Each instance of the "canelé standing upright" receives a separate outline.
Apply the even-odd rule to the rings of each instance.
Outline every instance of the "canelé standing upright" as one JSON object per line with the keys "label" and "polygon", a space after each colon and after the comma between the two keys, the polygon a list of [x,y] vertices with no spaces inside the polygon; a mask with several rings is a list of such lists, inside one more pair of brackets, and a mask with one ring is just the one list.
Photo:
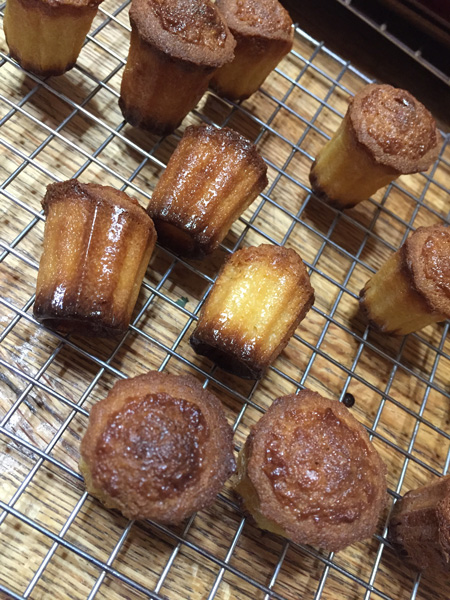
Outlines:
{"label": "canel\u00e9 standing upright", "polygon": [[146,210],[155,223],[160,243],[185,257],[200,258],[214,251],[227,234],[233,222],[241,215],[267,184],[267,167],[254,145],[242,135],[229,128],[216,129],[212,126],[203,125],[188,127],[157,184]]}
{"label": "canel\u00e9 standing upright", "polygon": [[136,200],[111,187],[94,184],[83,184],[75,179],[49,185],[43,203],[46,219],[43,254],[40,263],[37,281],[34,315],[38,321],[61,332],[103,337],[123,333],[127,329],[156,240],[156,234],[152,221]]}
{"label": "canel\u00e9 standing upright", "polygon": [[123,76],[119,103],[125,119],[131,124],[157,134],[168,134],[176,129],[188,112],[194,108],[206,90],[214,70],[232,59],[235,43],[213,0],[133,0],[130,11],[131,37],[128,59]]}
{"label": "canel\u00e9 standing upright", "polygon": [[432,116],[426,108],[407,91],[387,85],[369,84],[357,93],[351,101],[344,119],[334,135],[321,150],[311,168],[310,175],[311,186],[315,194],[337,208],[351,208],[363,200],[367,199],[379,189],[391,182],[402,174],[409,174],[427,170],[437,158],[442,140]]}

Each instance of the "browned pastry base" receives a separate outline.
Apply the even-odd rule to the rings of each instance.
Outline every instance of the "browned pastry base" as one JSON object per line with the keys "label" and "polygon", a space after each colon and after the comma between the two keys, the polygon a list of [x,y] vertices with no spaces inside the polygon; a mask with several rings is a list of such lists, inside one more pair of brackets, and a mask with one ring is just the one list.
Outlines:
{"label": "browned pastry base", "polygon": [[215,362],[224,370],[244,378],[255,379],[260,378],[284,348],[311,307],[314,301],[314,291],[310,284],[308,273],[300,257],[294,250],[276,246],[262,245],[240,250],[234,253],[224,265],[201,311],[196,329],[191,336],[190,342],[196,353],[206,356]]}
{"label": "browned pastry base", "polygon": [[260,527],[289,538],[296,542],[317,545],[329,551],[338,551],[355,542],[367,538],[375,532],[379,515],[386,503],[386,469],[363,428],[343,405],[336,401],[329,400],[312,391],[304,390],[298,394],[278,398],[252,430],[239,457],[235,490],[242,496],[246,508]]}
{"label": "browned pastry base", "polygon": [[327,142],[318,155],[311,168],[310,181],[313,192],[334,207],[341,209],[350,208],[369,197],[402,174],[413,173],[427,170],[437,158],[442,141],[433,118],[423,105],[407,92],[387,85],[370,84],[357,93],[351,101],[347,112],[343,121],[331,140]]}
{"label": "browned pastry base", "polygon": [[123,75],[119,105],[126,120],[133,125],[160,135],[169,134],[177,128],[189,111],[194,108],[206,90],[214,70],[232,59],[235,42],[212,0],[133,0],[130,11],[130,20],[132,29],[129,54]]}
{"label": "browned pastry base", "polygon": [[158,182],[146,211],[154,221],[160,243],[179,254],[191,258],[202,258],[215,250],[228,232],[232,224],[267,185],[267,167],[253,144],[243,136],[228,128],[217,129],[212,126],[188,126],[165,171]]}
{"label": "browned pastry base", "polygon": [[46,218],[43,252],[38,273],[34,311],[35,318],[45,325],[64,333],[75,333],[81,335],[107,337],[123,333],[127,330],[145,272],[156,242],[156,234],[152,221],[136,201],[125,194],[110,187],[93,184],[83,184],[74,179],[65,182],[49,185],[43,202]]}
{"label": "browned pastry base", "polygon": [[5,35],[11,56],[25,69],[42,76],[60,75],[72,68],[75,64],[96,13],[101,0],[73,0],[58,2],[51,0],[41,0],[37,2],[30,0],[7,0],[5,9],[4,22]]}
{"label": "browned pastry base", "polygon": [[450,230],[441,225],[426,227],[420,227],[408,238],[403,246],[393,255],[386,262],[366,284],[360,293],[360,306],[372,326],[385,333],[396,335],[403,335],[420,330],[430,324],[442,321],[450,317]]}
{"label": "browned pastry base", "polygon": [[207,391],[191,376],[176,376],[156,372],[117,382],[106,398],[92,407],[88,427],[82,441],[80,469],[85,479],[88,491],[110,508],[116,508],[130,519],[151,519],[163,523],[178,523],[197,511],[210,505],[235,467],[232,442],[233,433],[225,418],[220,402],[214,395]]}
{"label": "browned pastry base", "polygon": [[401,553],[405,554],[413,565],[420,570],[426,570],[441,575],[445,572],[448,577],[450,573],[450,475],[441,478],[429,485],[407,492],[403,498],[396,503],[390,520],[388,539]]}

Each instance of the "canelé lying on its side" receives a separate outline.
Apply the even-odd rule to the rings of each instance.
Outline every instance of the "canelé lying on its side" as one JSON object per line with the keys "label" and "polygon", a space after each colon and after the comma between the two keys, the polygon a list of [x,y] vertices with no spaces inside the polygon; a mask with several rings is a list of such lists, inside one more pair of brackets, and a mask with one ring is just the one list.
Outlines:
{"label": "canel\u00e9 lying on its side", "polygon": [[388,85],[370,84],[357,93],[351,101],[344,119],[331,140],[327,142],[318,155],[310,171],[311,186],[315,194],[337,208],[351,208],[403,174],[409,174],[427,170],[437,158],[442,140],[432,116],[425,107],[408,92]]}
{"label": "canel\u00e9 lying on its side", "polygon": [[288,13],[277,0],[217,0],[217,5],[236,41],[235,55],[233,60],[218,69],[214,74],[211,81],[211,87],[219,94],[232,100],[244,100],[257,91],[266,78],[282,59],[292,48],[294,32],[293,23]]}
{"label": "canel\u00e9 lying on its side", "polygon": [[82,335],[105,337],[125,332],[128,327],[144,275],[156,242],[156,234],[152,221],[137,201],[126,194],[107,186],[80,183],[77,179],[49,185],[43,203],[46,219],[43,250],[38,273],[34,311],[35,318],[45,325],[64,333],[76,333]]}
{"label": "canel\u00e9 lying on its side", "polygon": [[102,0],[7,0],[4,16],[4,27],[5,35],[11,56],[24,68],[42,76],[60,75],[73,67],[76,62],[86,36]]}
{"label": "canel\u00e9 lying on its side", "polygon": [[450,229],[441,225],[435,225],[427,227],[420,227],[410,236],[399,250],[395,252],[368,282],[360,293],[360,306],[372,325],[384,333],[399,335],[405,335],[419,330],[432,323],[443,321],[450,317]]}
{"label": "canel\u00e9 lying on its side", "polygon": [[157,184],[146,210],[155,223],[160,244],[186,257],[201,258],[215,250],[228,232],[232,224],[267,185],[267,168],[256,148],[248,139],[229,128],[216,129],[210,125],[188,127]]}
{"label": "canel\u00e9 lying on its side", "polygon": [[132,125],[165,136],[175,130],[190,110],[194,108],[206,90],[213,72],[218,68],[233,58],[234,39],[212,0],[132,0],[130,12],[131,36],[129,53],[123,76],[119,104],[125,119]]}
{"label": "canel\u00e9 lying on its side", "polygon": [[395,505],[389,524],[389,530],[388,539],[397,549],[400,553],[406,555],[408,559],[417,569],[429,571],[439,575],[443,573],[450,575],[450,474],[430,484],[408,492]]}
{"label": "canel\u00e9 lying on its side", "polygon": [[329,551],[338,551],[355,542],[365,539],[375,532],[378,518],[387,501],[386,469],[363,427],[340,402],[327,399],[308,389],[297,394],[278,398],[253,428],[239,456],[235,489],[242,497],[245,509],[252,515],[259,527],[289,538],[297,543],[317,545]]}
{"label": "canel\u00e9 lying on its side", "polygon": [[117,382],[106,397],[91,408],[88,427],[82,440],[80,468],[88,490],[109,508],[116,508],[130,519],[151,519],[163,523],[177,523],[213,503],[217,494],[235,468],[232,440],[233,432],[226,420],[220,401],[211,393],[206,390],[191,376],[177,376],[156,372]]}
{"label": "canel\u00e9 lying on its side", "polygon": [[190,339],[190,343],[197,353],[208,357],[224,370],[244,378],[256,379],[261,377],[287,344],[299,324],[313,304],[314,294],[306,269],[300,257],[294,250],[269,245],[242,249],[234,253],[223,266],[215,283],[208,296],[200,314],[197,326]]}

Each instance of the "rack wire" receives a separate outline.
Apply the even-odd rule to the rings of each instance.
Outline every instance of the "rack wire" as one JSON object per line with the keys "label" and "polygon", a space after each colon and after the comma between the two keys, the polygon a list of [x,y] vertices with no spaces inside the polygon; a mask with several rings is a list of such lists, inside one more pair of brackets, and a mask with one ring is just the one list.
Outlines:
{"label": "rack wire", "polygon": [[[342,119],[348,98],[369,81],[362,73],[298,28],[293,49],[255,95],[241,105],[224,101],[209,92],[182,125],[204,122],[234,127],[255,141],[269,167],[269,187],[232,228],[220,250],[205,262],[184,261],[159,246],[152,259],[128,333],[119,341],[96,341],[58,335],[37,325],[32,315],[35,281],[42,246],[44,217],[40,205],[47,183],[74,177],[118,187],[137,197],[144,207],[183,130],[161,140],[128,127],[117,108],[121,74],[126,58],[129,34],[127,2],[104,1],[75,68],[63,77],[44,80],[23,71],[9,56],[2,37],[0,63],[1,224],[0,287],[0,596],[8,599],[43,598],[155,598],[365,599],[404,600],[449,598],[443,583],[419,575],[394,554],[386,540],[386,525],[393,502],[404,492],[446,472],[450,463],[448,385],[448,324],[440,324],[401,339],[387,339],[370,331],[357,312],[358,292],[368,278],[417,226],[448,221],[450,159],[449,136],[444,137],[439,159],[429,173],[403,177],[354,210],[341,214],[311,195],[307,176],[314,156]],[[374,537],[333,555],[259,531],[244,514],[228,485],[211,508],[192,517],[181,527],[168,527],[149,522],[135,523],[105,509],[85,492],[77,467],[80,439],[86,427],[89,407],[104,395],[117,378],[130,377],[151,369],[192,373],[221,398],[239,450],[251,427],[276,397],[307,387],[341,400],[349,392],[357,399],[352,411],[367,428],[388,469],[389,501]],[[247,382],[223,373],[206,359],[196,357],[187,343],[199,310],[226,255],[243,245],[281,244],[298,249],[307,264],[316,293],[316,304],[281,356],[260,383]]]}

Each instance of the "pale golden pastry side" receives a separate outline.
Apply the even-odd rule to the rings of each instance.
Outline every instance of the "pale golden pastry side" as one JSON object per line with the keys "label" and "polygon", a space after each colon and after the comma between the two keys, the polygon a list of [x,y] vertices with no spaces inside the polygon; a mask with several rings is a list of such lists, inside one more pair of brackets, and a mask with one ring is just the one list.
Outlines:
{"label": "pale golden pastry side", "polygon": [[234,470],[232,431],[226,420],[220,401],[191,376],[177,376],[156,372],[150,373],[115,383],[106,398],[94,405],[90,411],[89,424],[81,443],[80,469],[85,479],[87,490],[108,507],[118,509],[129,519],[151,519],[161,523],[179,523],[194,513],[212,504],[223,485]]}
{"label": "pale golden pastry side", "polygon": [[211,81],[211,87],[220,95],[232,100],[244,100],[257,91],[267,77],[290,50],[293,44],[294,30],[293,23],[286,9],[276,0],[217,0],[217,5],[229,27],[236,41],[235,56],[233,60],[218,69],[214,74]]}
{"label": "pale golden pastry side", "polygon": [[238,468],[235,480],[235,490],[242,498],[244,507],[259,527],[291,539],[297,543],[317,545],[329,551],[339,551],[351,544],[369,537],[375,532],[379,516],[387,501],[386,468],[361,425],[341,403],[327,399],[308,389],[296,394],[278,398],[253,428],[238,458]]}
{"label": "pale golden pastry side", "polygon": [[403,556],[407,557],[408,561],[418,569],[431,572],[439,576],[450,575],[450,476],[447,475],[428,485],[407,492],[395,505],[389,523],[388,539]]}
{"label": "pale golden pastry side", "polygon": [[199,316],[197,326],[190,338],[190,343],[197,353],[208,357],[224,370],[244,378],[259,379],[285,347],[314,302],[314,291],[310,283],[309,277],[301,258],[294,250],[276,246],[262,245],[243,249],[234,253],[223,266],[215,283],[208,296]]}
{"label": "pale golden pastry side", "polygon": [[42,76],[60,75],[73,67],[76,62],[101,0],[7,0],[4,17],[4,27],[5,35],[11,56],[25,69]]}
{"label": "pale golden pastry side", "polygon": [[123,333],[127,330],[147,267],[156,242],[156,231],[150,218],[136,200],[113,188],[94,184],[85,184],[73,179],[68,181],[49,185],[43,203],[46,219],[43,250],[37,279],[34,316],[41,323],[62,333],[76,333],[81,335],[107,337]]}
{"label": "pale golden pastry side", "polygon": [[397,335],[405,335],[419,330],[433,323],[443,321],[450,317],[450,230],[440,224],[427,227],[419,227],[406,241],[401,248],[388,259],[375,275],[371,277],[360,293],[360,305],[363,312],[373,327],[385,333]]}
{"label": "pale golden pastry side", "polygon": [[229,128],[216,129],[212,126],[203,125],[188,127],[157,184],[147,209],[148,214],[154,221],[160,243],[184,257],[201,258],[215,250],[226,235],[233,223],[267,185],[267,168],[256,148],[248,139]]}
{"label": "pale golden pastry side", "polygon": [[310,173],[310,180],[313,192],[331,205],[341,209],[350,208],[369,197],[401,175],[426,171],[437,159],[442,140],[432,116],[426,108],[408,92],[388,85],[370,84],[365,87],[351,99],[345,118],[331,140],[326,143],[314,161]]}
{"label": "pale golden pastry side", "polygon": [[175,130],[190,110],[194,108],[206,90],[214,70],[232,59],[235,41],[212,0],[133,0],[130,11],[131,37],[129,53],[123,76],[119,104],[125,119],[132,125],[165,136]]}

